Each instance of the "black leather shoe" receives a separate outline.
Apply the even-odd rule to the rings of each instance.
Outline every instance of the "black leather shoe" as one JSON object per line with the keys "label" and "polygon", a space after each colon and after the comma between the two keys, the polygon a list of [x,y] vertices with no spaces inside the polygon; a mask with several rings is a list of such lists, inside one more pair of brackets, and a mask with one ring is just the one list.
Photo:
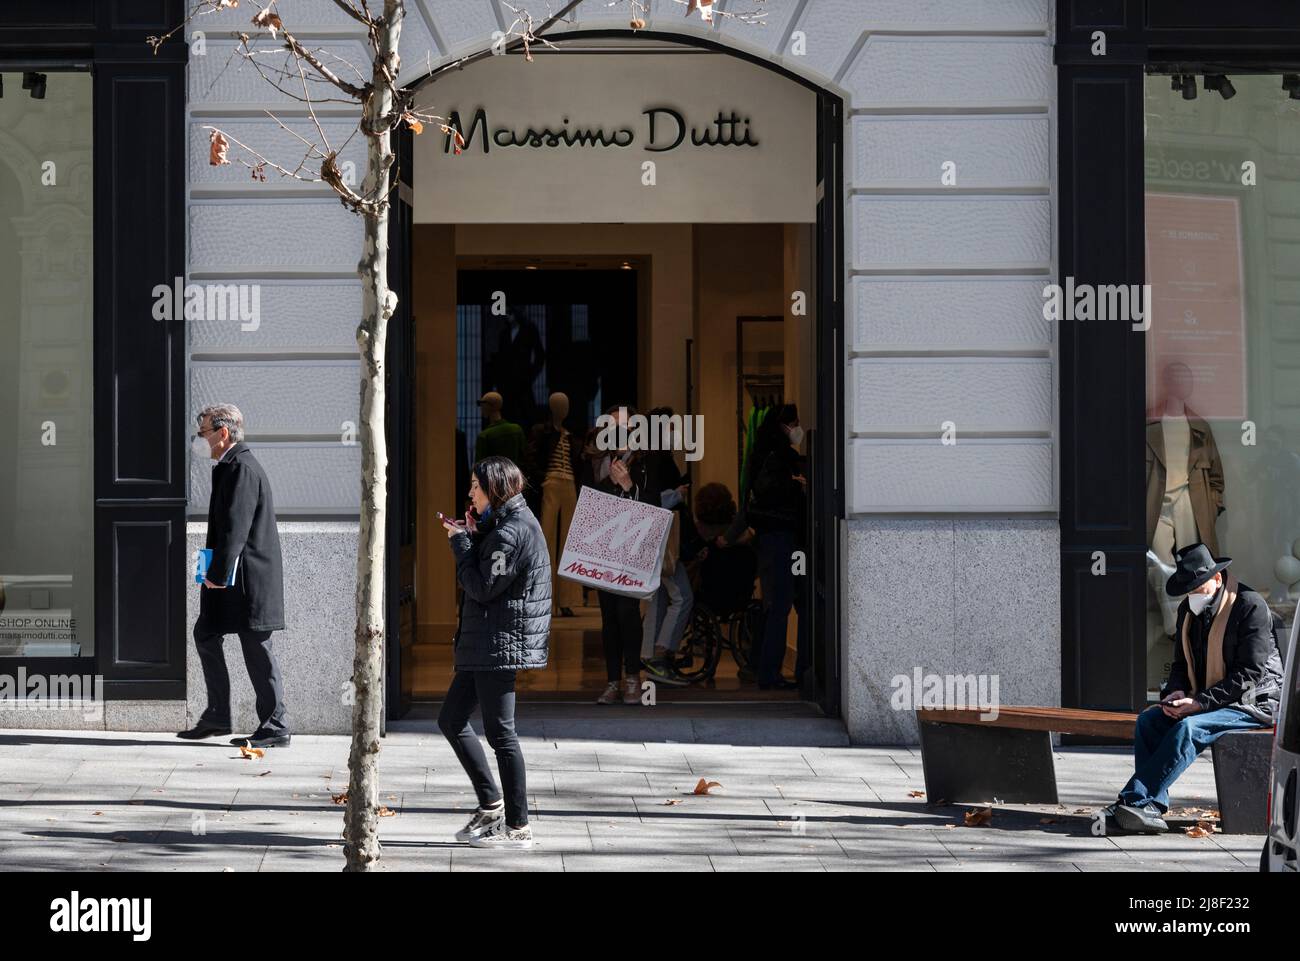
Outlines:
{"label": "black leather shoe", "polygon": [[231,733],[230,728],[199,721],[194,728],[176,733],[178,738],[190,740],[197,740],[215,736],[227,735]]}
{"label": "black leather shoe", "polygon": [[256,748],[281,747],[286,747],[290,745],[291,735],[287,733],[281,734],[269,734],[265,732],[254,732],[254,734],[246,738],[240,737],[233,738],[230,743],[236,746],[244,746]]}
{"label": "black leather shoe", "polygon": [[799,685],[789,679],[781,678],[773,683],[759,683],[759,690],[797,690]]}

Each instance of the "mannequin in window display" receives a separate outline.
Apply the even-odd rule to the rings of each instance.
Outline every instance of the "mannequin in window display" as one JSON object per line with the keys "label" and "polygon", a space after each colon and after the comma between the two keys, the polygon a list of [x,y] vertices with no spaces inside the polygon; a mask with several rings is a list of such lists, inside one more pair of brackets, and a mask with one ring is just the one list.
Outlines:
{"label": "mannequin in window display", "polygon": [[534,426],[530,433],[525,461],[534,512],[538,515],[550,552],[553,577],[553,602],[559,615],[565,617],[575,616],[572,608],[580,603],[582,595],[581,584],[558,575],[560,558],[577,501],[580,471],[580,443],[564,425],[570,406],[568,395],[556,391],[549,396],[549,416],[547,420]]}
{"label": "mannequin in window display", "polygon": [[1186,404],[1194,387],[1193,371],[1184,363],[1172,362],[1161,371],[1159,403],[1152,410],[1146,424],[1146,517],[1148,537],[1148,578],[1157,599],[1161,624],[1160,631],[1148,631],[1148,668],[1162,674],[1165,666],[1156,655],[1156,644],[1162,657],[1172,657],[1172,638],[1180,598],[1169,597],[1163,588],[1174,567],[1175,552],[1192,544],[1204,543],[1215,556],[1219,551],[1216,528],[1217,516],[1224,511],[1224,470],[1211,427]]}
{"label": "mannequin in window display", "polygon": [[523,463],[526,442],[523,429],[516,423],[510,421],[503,416],[504,399],[499,392],[489,391],[480,398],[479,406],[486,425],[480,432],[476,440],[474,459],[476,463],[490,456],[502,456],[509,459],[518,466]]}

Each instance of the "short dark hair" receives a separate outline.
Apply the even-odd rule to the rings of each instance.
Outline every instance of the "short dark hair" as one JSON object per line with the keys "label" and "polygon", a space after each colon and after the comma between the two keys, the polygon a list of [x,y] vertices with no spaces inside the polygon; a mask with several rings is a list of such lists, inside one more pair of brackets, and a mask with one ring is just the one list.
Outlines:
{"label": "short dark hair", "polygon": [[494,511],[516,495],[522,492],[525,486],[525,480],[519,467],[511,460],[502,456],[490,456],[474,464],[472,471]]}

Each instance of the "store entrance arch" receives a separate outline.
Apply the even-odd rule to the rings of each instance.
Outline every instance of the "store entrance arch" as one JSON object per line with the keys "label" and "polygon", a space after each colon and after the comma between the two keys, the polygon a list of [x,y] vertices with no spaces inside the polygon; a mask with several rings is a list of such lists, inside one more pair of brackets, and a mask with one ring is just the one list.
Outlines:
{"label": "store entrance arch", "polygon": [[[684,465],[696,490],[719,476],[739,496],[746,418],[757,405],[799,399],[807,466],[806,549],[791,561],[802,583],[807,662],[799,697],[838,717],[840,692],[840,547],[844,502],[842,101],[836,94],[783,67],[702,37],[598,30],[568,32],[554,39],[560,49],[526,65],[529,86],[544,86],[547,71],[603,70],[592,82],[613,113],[552,100],[544,115],[531,114],[522,94],[480,102],[493,94],[492,77],[525,65],[512,56],[486,58],[462,71],[431,75],[416,85],[442,115],[459,122],[468,143],[458,161],[469,177],[448,186],[430,174],[448,140],[438,133],[418,144],[404,131],[398,150],[401,182],[391,221],[392,281],[401,299],[389,333],[389,509],[387,681],[388,717],[399,718],[429,690],[429,644],[449,643],[455,593],[443,538],[425,516],[458,505],[456,477],[472,459],[479,392],[491,377],[492,311],[465,301],[503,290],[507,301],[523,300],[542,339],[565,339],[556,367],[598,311],[587,287],[607,298],[606,316],[636,317],[635,347],[618,351],[627,374],[608,373],[584,389],[562,385],[597,414],[606,399],[705,415],[717,440],[705,465]],[[744,103],[735,85],[708,86],[708,107],[664,101],[665,94],[641,82],[645,96],[619,115],[619,77],[675,55],[673,69],[658,76],[742,69],[806,102],[806,137],[795,136],[792,124],[762,124],[764,94]],[[546,162],[542,174],[511,176],[487,167],[514,152],[519,164]],[[538,375],[530,413],[540,418],[553,387],[549,373]],[[767,166],[768,187],[736,190],[750,163]],[[540,290],[562,289],[564,273],[581,278],[582,296],[541,298]],[[610,157],[645,188],[610,188]],[[601,658],[590,642],[571,655],[591,673]],[[584,694],[559,681],[555,697],[583,699]],[[753,248],[755,265],[736,268],[736,256]],[[807,180],[780,172],[795,169],[806,152]],[[787,372],[783,384],[764,380],[775,368]],[[440,431],[450,443],[430,446],[428,438]],[[725,156],[726,177],[708,166]],[[620,287],[620,270],[636,279]],[[728,369],[722,392],[718,364]]]}

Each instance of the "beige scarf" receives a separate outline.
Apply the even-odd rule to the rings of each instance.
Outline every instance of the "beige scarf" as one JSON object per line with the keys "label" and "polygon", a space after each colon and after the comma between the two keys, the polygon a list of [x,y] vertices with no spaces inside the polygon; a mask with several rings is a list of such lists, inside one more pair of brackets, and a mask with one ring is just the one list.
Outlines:
{"label": "beige scarf", "polygon": [[[1224,679],[1226,671],[1223,655],[1223,641],[1230,612],[1238,594],[1238,581],[1232,573],[1225,574],[1223,595],[1213,619],[1206,647],[1206,688],[1212,687]],[[1184,619],[1182,631],[1182,645],[1188,668],[1188,675],[1194,697],[1198,692],[1195,668],[1192,656],[1189,635],[1189,626],[1193,616],[1190,611]]]}

